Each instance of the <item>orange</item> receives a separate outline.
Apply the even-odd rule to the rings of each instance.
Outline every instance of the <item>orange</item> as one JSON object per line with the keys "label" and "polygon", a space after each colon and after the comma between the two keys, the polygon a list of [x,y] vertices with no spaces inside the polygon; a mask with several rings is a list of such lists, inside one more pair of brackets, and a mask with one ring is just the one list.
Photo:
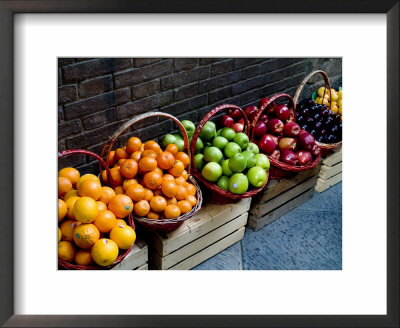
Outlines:
{"label": "orange", "polygon": [[186,184],[186,190],[188,195],[190,195],[195,196],[196,194],[196,188],[193,184],[187,183]]}
{"label": "orange", "polygon": [[190,160],[188,155],[184,152],[179,152],[175,155],[175,159],[178,160],[179,160],[184,164],[184,168],[185,168],[190,164]]}
{"label": "orange", "polygon": [[171,174],[166,174],[162,176],[163,180],[164,183],[165,180],[170,181],[175,181],[174,175],[173,177]]}
{"label": "orange", "polygon": [[175,205],[177,204],[177,199],[174,197],[170,198],[168,198],[167,201],[167,205],[172,205],[170,204]]}
{"label": "orange", "polygon": [[146,200],[142,200],[138,202],[134,205],[134,211],[136,215],[141,216],[145,216],[149,213],[150,209],[150,207],[149,202],[145,201]]}
{"label": "orange", "polygon": [[138,171],[138,163],[133,159],[125,159],[121,164],[120,171],[121,175],[125,178],[130,179],[135,177]]}
{"label": "orange", "polygon": [[75,264],[87,266],[93,263],[93,260],[91,256],[91,251],[89,250],[79,249],[81,250],[78,250],[75,256]]}
{"label": "orange", "polygon": [[162,187],[162,193],[169,198],[174,197],[175,197],[178,191],[178,186],[175,182],[175,181],[164,180],[161,187]]}
{"label": "orange", "polygon": [[102,180],[104,184],[108,184],[107,175],[107,171],[105,170],[104,169],[101,173],[101,180]]}
{"label": "orange", "polygon": [[94,224],[88,223],[86,224],[82,224],[77,226],[74,230],[73,240],[77,246],[83,249],[88,249],[92,247],[99,238],[100,237],[100,233],[96,226]]}
{"label": "orange", "polygon": [[181,175],[184,170],[184,166],[182,162],[179,160],[175,160],[173,165],[168,171],[169,173],[175,177],[177,177]]}
{"label": "orange", "polygon": [[176,200],[184,200],[186,198],[187,192],[186,188],[184,186],[180,185],[178,185],[178,189],[176,195],[174,196],[178,199]]}
{"label": "orange", "polygon": [[67,241],[62,241],[59,243],[58,252],[58,257],[63,260],[70,263],[74,260],[75,254],[75,249],[72,243]]}
{"label": "orange", "polygon": [[81,176],[76,184],[76,189],[79,190],[80,186],[84,181],[88,179],[92,179],[97,181],[100,182],[98,177],[93,174],[86,174],[82,176]]}
{"label": "orange", "polygon": [[161,186],[159,187],[158,188],[154,190],[153,195],[154,196],[163,196],[163,195],[162,191]]}
{"label": "orange", "polygon": [[142,143],[140,139],[136,137],[131,137],[128,141],[126,147],[127,152],[132,153],[133,153],[140,150],[142,146]]}
{"label": "orange", "polygon": [[133,208],[133,203],[131,199],[126,195],[119,194],[121,195],[116,195],[110,202],[108,206],[108,210],[112,211],[117,218],[123,218],[127,216],[132,212]]}
{"label": "orange", "polygon": [[118,166],[122,166],[120,165],[127,159],[119,159],[116,165]]}
{"label": "orange", "polygon": [[162,152],[158,155],[157,160],[158,166],[162,169],[168,169],[172,167],[174,162],[174,156],[170,153],[165,151],[163,152]]}
{"label": "orange", "polygon": [[62,241],[61,240],[62,234],[60,228],[58,228],[58,242]]}
{"label": "orange", "polygon": [[158,172],[162,177],[164,175],[163,170],[160,168],[158,167],[153,171]]}
{"label": "orange", "polygon": [[116,225],[118,225],[122,224],[126,225],[128,224],[124,221],[126,220],[120,219],[116,219]]}
{"label": "orange", "polygon": [[81,197],[76,196],[72,196],[74,197],[71,197],[65,202],[67,206],[68,211],[67,212],[67,217],[71,219],[75,219],[74,211],[74,206],[75,202]]}
{"label": "orange", "polygon": [[109,167],[110,166],[114,165],[115,161],[115,151],[111,151],[107,154],[106,159],[106,163]]}
{"label": "orange", "polygon": [[147,188],[144,188],[145,194],[143,199],[147,201],[150,201],[153,197],[154,196],[153,191]]}
{"label": "orange", "polygon": [[68,209],[66,204],[63,200],[59,199],[58,200],[58,222],[61,222],[65,217],[67,213]]}
{"label": "orange", "polygon": [[121,249],[125,250],[130,248],[134,243],[136,239],[136,234],[133,228],[129,226],[125,225],[118,225],[113,228],[110,233],[110,239],[114,241],[118,246]]}
{"label": "orange", "polygon": [[182,176],[178,176],[180,177],[175,178],[175,181],[177,185],[183,185],[187,182],[186,181]]}
{"label": "orange", "polygon": [[148,219],[154,220],[158,220],[160,216],[159,214],[154,212],[150,211],[147,216]]}
{"label": "orange", "polygon": [[159,154],[161,153],[161,148],[159,144],[153,140],[151,140],[144,143],[144,150],[152,150]]}
{"label": "orange", "polygon": [[122,184],[123,178],[120,171],[120,167],[115,167],[110,169],[111,179],[111,183],[114,187]]}
{"label": "orange", "polygon": [[97,203],[98,207],[98,211],[105,210],[107,209],[107,205],[104,203],[100,201],[95,202]]}
{"label": "orange", "polygon": [[122,186],[118,186],[114,188],[116,195],[120,194],[124,194],[124,190]]}
{"label": "orange", "polygon": [[79,171],[74,168],[70,167],[66,167],[66,168],[61,169],[58,174],[59,177],[64,177],[70,180],[72,186],[75,186],[80,177],[80,175]]}
{"label": "orange", "polygon": [[139,162],[139,166],[141,170],[145,172],[152,171],[157,168],[157,160],[153,158],[149,157],[143,157]]}
{"label": "orange", "polygon": [[61,239],[67,241],[72,241],[73,239],[73,233],[75,228],[81,224],[81,223],[74,220],[66,220],[60,225],[61,235]]}
{"label": "orange", "polygon": [[116,194],[114,190],[111,188],[107,186],[103,186],[101,189],[101,195],[99,199],[99,201],[100,201],[107,205]]}
{"label": "orange", "polygon": [[174,144],[170,144],[166,147],[165,151],[166,151],[172,154],[173,155],[177,154],[178,152],[178,146]]}
{"label": "orange", "polygon": [[98,229],[101,233],[106,233],[110,232],[113,227],[117,225],[117,220],[115,216],[112,211],[106,210],[103,210],[99,211],[94,222],[93,223]]}
{"label": "orange", "polygon": [[104,238],[102,238],[97,241],[93,246],[91,250],[91,255],[95,263],[101,266],[108,266],[112,264],[116,259],[118,256],[118,251],[119,253],[118,247],[116,243],[110,239]]}
{"label": "orange", "polygon": [[183,170],[182,174],[181,175],[183,178],[184,176],[185,182],[188,178],[188,174],[187,170]]}
{"label": "orange", "polygon": [[192,206],[195,206],[197,202],[197,198],[191,195],[187,195],[185,199],[185,200],[189,201]]}
{"label": "orange", "polygon": [[143,178],[143,182],[146,187],[153,190],[158,188],[162,183],[162,175],[159,173],[155,171],[151,171],[151,172],[146,173]]}
{"label": "orange", "polygon": [[136,151],[132,154],[131,154],[130,158],[136,160],[134,161],[139,162],[139,159],[140,161],[142,155],[142,151]]}
{"label": "orange", "polygon": [[161,196],[155,196],[151,199],[150,204],[151,210],[155,212],[160,212],[164,211],[167,205],[167,202],[165,198]]}
{"label": "orange", "polygon": [[192,206],[190,202],[186,200],[180,200],[177,204],[182,214],[184,214],[188,213],[192,210]]}
{"label": "orange", "polygon": [[142,185],[138,184],[134,184],[130,186],[129,186],[126,191],[126,195],[128,196],[135,202],[139,201],[143,199],[145,195],[145,191]]}
{"label": "orange", "polygon": [[150,157],[156,159],[158,155],[154,150],[144,150],[141,155],[141,158],[148,157]]}
{"label": "orange", "polygon": [[95,220],[96,217],[98,212],[98,206],[95,200],[89,197],[84,196],[80,198],[75,202],[73,210],[75,218],[75,219],[82,223],[89,223]]}
{"label": "orange", "polygon": [[181,211],[179,207],[176,205],[174,205],[170,204],[172,205],[167,205],[167,207],[165,209],[164,214],[167,219],[170,219],[178,217],[181,215]]}
{"label": "orange", "polygon": [[58,177],[58,197],[61,198],[72,189],[72,184],[70,180],[68,178],[64,177]]}
{"label": "orange", "polygon": [[125,149],[121,148],[117,148],[115,151],[115,155],[114,157],[116,161],[117,161],[121,159],[125,159],[129,158],[129,154],[128,153]]}
{"label": "orange", "polygon": [[81,197],[85,196],[93,198],[94,200],[98,200],[100,198],[101,194],[101,189],[102,189],[101,185],[98,181],[90,179],[87,179],[81,183],[79,188],[78,189],[78,193]]}
{"label": "orange", "polygon": [[123,181],[123,185],[122,186],[124,191],[126,191],[129,186],[133,184],[138,184],[138,183],[137,179],[126,179]]}
{"label": "orange", "polygon": [[78,191],[74,189],[71,190],[67,193],[65,195],[63,199],[65,203],[70,197],[77,196],[78,196]]}

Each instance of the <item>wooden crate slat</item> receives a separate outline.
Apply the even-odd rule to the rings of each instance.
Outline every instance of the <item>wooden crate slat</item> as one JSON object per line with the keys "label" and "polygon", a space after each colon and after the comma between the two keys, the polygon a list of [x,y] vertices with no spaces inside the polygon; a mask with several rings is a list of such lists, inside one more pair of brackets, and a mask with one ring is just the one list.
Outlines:
{"label": "wooden crate slat", "polygon": [[251,198],[246,198],[234,204],[220,205],[208,204],[203,208],[193,217],[184,222],[177,230],[167,234],[153,233],[149,236],[152,249],[154,249],[162,256],[164,256],[171,253],[192,241],[215,229],[228,221],[233,219],[249,210],[251,202]]}
{"label": "wooden crate slat", "polygon": [[144,264],[148,261],[148,249],[147,244],[143,241],[141,239],[137,238],[135,242],[135,244],[132,248],[130,252],[119,264],[115,266],[112,270],[132,270]]}
{"label": "wooden crate slat", "polygon": [[342,162],[340,162],[332,166],[323,165],[321,168],[319,176],[322,179],[327,180],[332,177],[342,172]]}
{"label": "wooden crate slat", "polygon": [[134,270],[148,270],[148,263],[144,263],[146,264],[143,264]]}
{"label": "wooden crate slat", "polygon": [[278,218],[282,216],[288,212],[296,208],[305,202],[313,197],[314,191],[314,187],[313,187],[302,194],[293,199],[263,216],[261,217],[255,215],[250,212],[249,219],[249,226],[256,231],[260,229],[266,225],[269,224]]}
{"label": "wooden crate slat", "polygon": [[223,250],[234,244],[244,238],[245,227],[243,227],[224,238],[206,248],[194,255],[174,266],[169,269],[172,270],[186,270],[190,269],[194,267],[215,255],[219,253]]}
{"label": "wooden crate slat", "polygon": [[214,243],[242,227],[246,225],[248,216],[248,212],[242,214],[238,217],[197,239],[175,251],[169,254],[164,257],[160,256],[156,251],[151,251],[150,256],[154,265],[158,269],[164,270],[169,268],[197,253],[206,247]]}
{"label": "wooden crate slat", "polygon": [[319,178],[315,187],[315,190],[318,192],[322,192],[326,190],[330,187],[342,181],[342,172],[340,172],[340,173],[326,180]]}
{"label": "wooden crate slat", "polygon": [[329,155],[321,162],[324,164],[330,166],[332,166],[342,161],[342,151],[340,147],[340,150]]}

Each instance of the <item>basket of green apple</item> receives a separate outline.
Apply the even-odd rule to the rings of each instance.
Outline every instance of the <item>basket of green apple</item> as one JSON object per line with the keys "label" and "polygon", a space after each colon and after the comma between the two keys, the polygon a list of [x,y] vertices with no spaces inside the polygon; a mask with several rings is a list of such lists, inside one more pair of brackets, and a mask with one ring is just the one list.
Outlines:
{"label": "basket of green apple", "polygon": [[[192,174],[208,192],[203,193],[210,203],[219,204],[225,204],[237,202],[241,199],[254,196],[262,190],[266,185],[268,181],[270,163],[267,156],[259,153],[259,149],[257,145],[249,142],[250,124],[243,110],[239,106],[228,104],[224,104],[213,109],[205,115],[197,126],[192,137],[190,147],[192,155]],[[243,122],[231,127],[226,126],[217,130],[216,124],[210,119],[223,111],[227,112],[227,116],[243,118]]]}

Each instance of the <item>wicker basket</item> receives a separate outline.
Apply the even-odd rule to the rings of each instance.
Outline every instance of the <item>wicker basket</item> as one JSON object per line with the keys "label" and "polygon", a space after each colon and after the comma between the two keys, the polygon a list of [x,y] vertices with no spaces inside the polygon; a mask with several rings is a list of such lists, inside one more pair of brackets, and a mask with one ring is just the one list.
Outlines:
{"label": "wicker basket", "polygon": [[[207,199],[210,203],[217,204],[223,204],[234,203],[244,198],[252,197],[261,191],[265,187],[268,182],[269,172],[267,174],[267,178],[265,183],[262,187],[254,189],[248,191],[243,194],[235,194],[231,192],[218,187],[216,184],[207,181],[203,177],[196,169],[194,161],[194,156],[192,156],[192,162],[193,174],[198,181],[207,189]],[[242,115],[244,122],[244,126],[246,130],[246,133],[249,137],[250,129],[250,125],[248,120],[243,110],[239,107],[235,105],[228,104],[224,104],[215,108],[207,113],[202,119],[198,125],[192,137],[190,148],[193,155],[195,151],[196,142],[199,136],[202,129],[206,123],[208,121],[219,112],[229,109],[238,109]]]}
{"label": "wicker basket", "polygon": [[[314,160],[313,162],[308,165],[300,166],[292,165],[281,162],[272,157],[268,156],[271,165],[270,172],[270,179],[281,179],[290,177],[299,172],[305,171],[310,169],[317,165],[320,159],[321,155],[320,153]],[[292,113],[293,119],[295,122],[295,103],[292,97],[287,94],[281,93],[273,96],[266,102],[261,106],[257,114],[252,123],[251,141],[257,143],[254,138],[254,128],[265,109],[271,104],[278,99],[283,98],[288,98],[289,102],[289,108]]]}
{"label": "wicker basket", "polygon": [[[297,106],[300,96],[301,93],[305,85],[311,77],[315,75],[316,74],[321,74],[324,79],[325,84],[325,88],[323,98],[325,95],[326,89],[329,89],[330,95],[331,96],[331,85],[329,81],[329,79],[327,75],[324,71],[320,70],[316,70],[307,75],[296,90],[295,95],[293,99],[296,105]],[[316,143],[321,149],[321,154],[324,155],[328,153],[341,146],[342,145],[342,141],[335,143],[328,144],[319,142],[316,141]],[[331,101],[331,97],[330,98],[330,103]]]}
{"label": "wicker basket", "polygon": [[[188,174],[188,180],[195,186],[197,202],[190,212],[173,219],[166,219],[152,220],[145,217],[140,217],[132,214],[135,221],[136,221],[147,230],[154,231],[170,232],[176,230],[183,222],[191,217],[201,208],[202,200],[202,195],[201,190],[197,183],[191,174],[190,164],[187,168]],[[190,160],[191,156],[189,149],[189,143],[187,134],[185,129],[181,122],[175,117],[167,113],[159,112],[149,112],[137,116],[126,122],[111,136],[103,148],[101,155],[102,157],[110,152],[116,140],[132,126],[137,123],[145,119],[159,116],[171,119],[177,124],[181,131],[184,139],[184,149],[187,150]],[[112,181],[110,181],[112,185]]]}
{"label": "wicker basket", "polygon": [[[58,259],[58,269],[75,270],[107,270],[111,269],[121,262],[129,253],[134,245],[132,245],[129,249],[125,250],[121,250],[116,260],[109,266],[104,267],[96,265],[91,265],[87,266],[72,264],[61,259]],[[88,155],[97,159],[102,166],[109,172],[108,165],[104,162],[102,158],[95,154],[89,151],[85,150],[77,149],[72,150],[67,150],[62,152],[58,154],[58,158],[64,157],[68,155],[77,154],[81,154]],[[135,229],[135,225],[134,224],[132,215],[128,215],[128,225]],[[110,174],[107,175],[110,176]]]}

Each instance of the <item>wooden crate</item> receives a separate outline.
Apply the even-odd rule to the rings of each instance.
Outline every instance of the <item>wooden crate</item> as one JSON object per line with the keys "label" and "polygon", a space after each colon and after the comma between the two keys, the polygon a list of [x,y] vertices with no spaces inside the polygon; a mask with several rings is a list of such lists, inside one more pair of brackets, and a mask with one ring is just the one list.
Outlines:
{"label": "wooden crate", "polygon": [[118,264],[111,270],[148,270],[148,247],[146,243],[138,237],[135,242],[135,244],[128,255]]}
{"label": "wooden crate", "polygon": [[341,147],[333,153],[328,155],[322,162],[322,165],[315,189],[318,192],[322,192],[326,190],[330,187],[342,181],[342,151]]}
{"label": "wooden crate", "polygon": [[149,247],[149,268],[157,270],[186,270],[190,269],[239,241],[243,238],[248,216],[248,211],[250,207],[251,198],[241,200],[237,204],[219,205],[207,204],[193,217],[184,222],[177,230],[169,233],[147,233],[146,236]]}
{"label": "wooden crate", "polygon": [[321,166],[321,162],[313,168],[307,171],[301,172],[290,178],[279,180],[270,180],[267,185],[266,189],[258,195],[253,198],[249,215],[249,220],[248,224],[255,232],[283,215],[299,206],[313,197],[314,190],[318,177]]}

